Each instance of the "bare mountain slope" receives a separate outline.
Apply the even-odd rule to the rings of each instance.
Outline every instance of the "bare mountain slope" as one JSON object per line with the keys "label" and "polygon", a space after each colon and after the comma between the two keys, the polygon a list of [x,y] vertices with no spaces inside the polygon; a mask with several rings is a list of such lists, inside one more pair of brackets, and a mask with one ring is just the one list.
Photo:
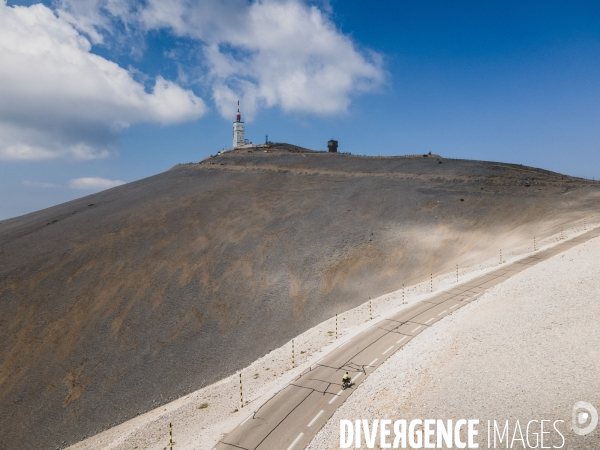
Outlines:
{"label": "bare mountain slope", "polygon": [[436,156],[377,158],[312,152],[286,145],[275,145],[265,154],[262,149],[228,152],[198,164],[180,165],[164,173],[21,217],[0,222],[0,398],[0,439],[27,448],[49,449],[74,442],[228,375],[321,321],[376,296],[440,272],[497,255],[499,244],[508,249],[596,213],[600,189],[588,182],[537,169],[509,164],[444,159]]}

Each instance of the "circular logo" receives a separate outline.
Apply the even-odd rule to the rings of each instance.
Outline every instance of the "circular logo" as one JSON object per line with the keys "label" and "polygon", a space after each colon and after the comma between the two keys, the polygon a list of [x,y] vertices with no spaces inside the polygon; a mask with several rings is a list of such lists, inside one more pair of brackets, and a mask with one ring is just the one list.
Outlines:
{"label": "circular logo", "polygon": [[[589,434],[595,429],[598,424],[598,412],[592,405],[586,402],[580,401],[574,404],[572,412],[572,428],[573,432],[581,436]],[[585,425],[589,420],[589,424]]]}

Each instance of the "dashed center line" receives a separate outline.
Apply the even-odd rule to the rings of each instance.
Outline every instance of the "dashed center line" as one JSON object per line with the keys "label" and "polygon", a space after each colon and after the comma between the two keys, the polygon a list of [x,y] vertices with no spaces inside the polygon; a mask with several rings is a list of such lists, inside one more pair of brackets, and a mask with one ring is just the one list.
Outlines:
{"label": "dashed center line", "polygon": [[431,318],[429,319],[424,323],[427,324],[430,322],[434,320],[434,318]]}
{"label": "dashed center line", "polygon": [[398,342],[397,340],[397,344],[398,344],[403,341],[403,340],[407,338],[405,335],[404,337],[402,337]]}
{"label": "dashed center line", "polygon": [[297,443],[302,437],[304,433],[300,433],[299,435],[292,443],[287,449],[287,450],[291,450]]}
{"label": "dashed center line", "polygon": [[386,350],[381,354],[386,354],[388,352],[393,349],[393,345],[391,346]]}
{"label": "dashed center line", "polygon": [[338,397],[339,396],[342,394],[343,390],[340,390],[329,402],[329,404],[332,404]]}
{"label": "dashed center line", "polygon": [[321,415],[324,411],[325,410],[321,410],[311,421],[308,425],[308,427],[312,426],[314,423]]}
{"label": "dashed center line", "polygon": [[420,329],[422,326],[420,325],[413,330],[412,331],[413,333]]}
{"label": "dashed center line", "polygon": [[438,314],[438,316],[440,316],[446,313],[447,311],[448,310],[444,310],[444,311]]}
{"label": "dashed center line", "polygon": [[[339,391],[328,403],[331,404],[342,394],[343,390],[343,389]],[[352,380],[353,383],[362,373],[360,371]],[[368,364],[368,366],[372,366],[377,360],[378,362],[378,358],[375,358],[372,362]],[[389,348],[393,348],[393,346]],[[389,349],[385,351],[389,351]],[[316,418],[312,420],[314,421]]]}

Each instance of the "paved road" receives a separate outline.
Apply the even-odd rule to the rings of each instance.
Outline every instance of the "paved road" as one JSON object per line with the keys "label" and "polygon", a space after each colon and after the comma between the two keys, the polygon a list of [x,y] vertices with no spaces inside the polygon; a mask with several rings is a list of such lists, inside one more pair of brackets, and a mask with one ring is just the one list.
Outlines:
{"label": "paved road", "polygon": [[[600,236],[600,227],[567,241],[563,242],[550,249],[534,253],[514,263],[499,266],[497,270],[439,293],[431,298],[417,303],[396,314],[382,320],[332,351],[263,405],[251,416],[218,443],[216,449],[223,450],[236,448],[249,450],[262,449],[292,450],[304,448],[345,400],[371,373],[391,355],[425,329],[462,306],[474,300],[485,291],[525,269],[594,237]],[[351,389],[341,390],[341,377],[348,370],[355,384]]]}

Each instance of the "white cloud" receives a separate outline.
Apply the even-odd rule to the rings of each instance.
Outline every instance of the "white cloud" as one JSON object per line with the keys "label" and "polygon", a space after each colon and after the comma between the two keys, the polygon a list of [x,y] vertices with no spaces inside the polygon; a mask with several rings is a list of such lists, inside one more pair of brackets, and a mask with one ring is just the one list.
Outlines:
{"label": "white cloud", "polygon": [[346,111],[354,94],[368,91],[381,84],[384,78],[381,56],[374,53],[360,53],[350,39],[338,31],[329,18],[315,6],[308,6],[300,1],[279,1],[271,0],[248,2],[237,1],[219,2],[219,8],[212,2],[201,4],[185,0],[178,0],[170,16],[162,14],[164,2],[160,0],[150,0],[142,18],[148,28],[169,26],[180,35],[193,37],[205,41],[204,52],[213,81],[213,97],[222,116],[231,117],[235,109],[236,99],[241,97],[245,111],[252,116],[259,107],[280,106],[284,111],[328,115]]}
{"label": "white cloud", "polygon": [[251,118],[260,108],[277,106],[286,112],[298,112],[326,116],[346,111],[354,95],[374,90],[383,83],[385,77],[381,55],[368,51],[360,51],[349,37],[340,32],[330,18],[331,7],[328,1],[322,1],[322,9],[299,0],[205,0],[201,2],[193,0],[148,0],[143,4],[125,0],[61,0],[59,11],[84,32],[92,28],[91,37],[96,30],[108,29],[107,17],[119,21],[127,27],[146,30],[170,29],[175,35],[195,40],[202,50],[207,77],[203,77],[202,82],[209,85],[217,108],[224,117],[231,118],[235,111],[237,98],[242,100],[245,116]]}
{"label": "white cloud", "polygon": [[70,180],[68,184],[69,187],[74,189],[91,190],[98,191],[107,189],[121,185],[125,184],[125,182],[120,180],[113,180],[97,177],[84,177]]}
{"label": "white cloud", "polygon": [[112,34],[113,18],[125,19],[134,13],[136,7],[135,2],[124,0],[78,0],[74,1],[66,0],[58,0],[54,3],[58,5],[57,11],[60,17],[90,37],[91,41],[95,44],[104,42],[103,31]]}
{"label": "white cloud", "polygon": [[125,182],[120,180],[114,180],[98,177],[81,177],[83,178],[72,179],[65,185],[43,182],[26,180],[21,182],[25,186],[30,187],[47,189],[62,188],[68,188],[82,190],[87,190],[100,191],[125,184]]}
{"label": "white cloud", "polygon": [[[90,52],[91,43],[70,24],[76,22],[74,16],[56,16],[53,11],[41,4],[25,7],[8,7],[4,0],[0,2],[0,159],[35,160],[63,157],[82,160],[103,158],[109,155],[120,132],[135,122],[151,122],[167,124],[196,119],[205,113],[206,107],[202,99],[172,82],[158,76],[151,93],[146,92],[141,84],[135,81],[129,72],[112,62]],[[103,12],[90,3],[87,20],[78,19],[77,24],[97,42],[101,41],[101,35],[96,29]],[[122,1],[112,0],[114,14],[125,14]]]}
{"label": "white cloud", "polygon": [[241,99],[244,118],[251,120],[261,108],[279,107],[286,112],[326,116],[346,112],[355,95],[376,90],[385,80],[381,55],[358,48],[351,38],[341,32],[332,21],[330,1],[322,0],[319,8],[302,0],[169,0],[145,0],[55,0],[55,11],[39,3],[29,7],[8,7],[5,0],[0,1],[0,160],[45,160],[55,158],[90,160],[110,157],[120,132],[134,123],[145,122],[169,124],[198,119],[208,110],[203,100],[177,84],[158,76],[149,92],[133,78],[136,68],[126,70],[113,62],[90,52],[93,43],[108,46],[122,39],[138,38],[153,30],[166,30],[196,46],[193,54],[199,55],[194,67],[177,62],[180,82],[195,84],[210,95],[222,117],[232,119],[237,101]]}

